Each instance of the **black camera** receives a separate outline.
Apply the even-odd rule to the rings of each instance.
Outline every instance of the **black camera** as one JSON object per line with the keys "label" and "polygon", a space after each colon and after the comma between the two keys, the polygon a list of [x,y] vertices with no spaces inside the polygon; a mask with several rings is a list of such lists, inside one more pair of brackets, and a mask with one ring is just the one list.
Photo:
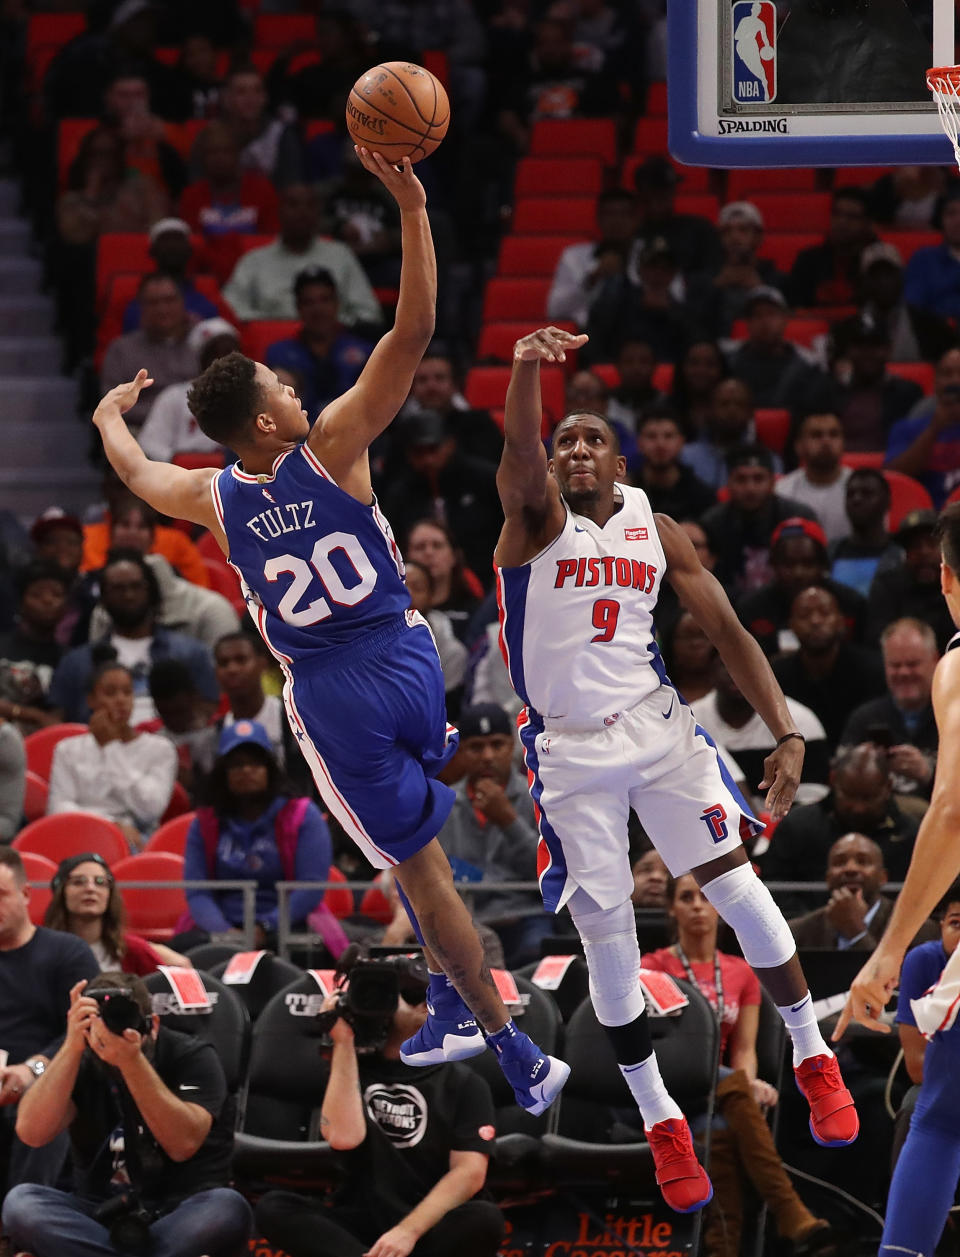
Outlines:
{"label": "black camera", "polygon": [[422,957],[415,955],[397,955],[374,959],[365,954],[359,945],[352,944],[343,954],[337,968],[338,980],[347,982],[338,992],[337,1006],[319,1015],[320,1029],[327,1033],[341,1016],[354,1030],[355,1047],[358,1052],[373,1052],[382,1048],[388,1037],[393,1016],[397,1009],[400,997],[413,1006],[425,999],[429,979]]}
{"label": "black camera", "polygon": [[139,1005],[133,997],[130,988],[107,987],[89,990],[89,995],[97,1002],[100,1016],[108,1030],[117,1035],[122,1035],[125,1029],[133,1029],[142,1034],[148,1033],[149,1021],[144,1015]]}
{"label": "black camera", "polygon": [[107,1228],[112,1246],[119,1252],[129,1254],[133,1257],[149,1257],[154,1241],[149,1228],[159,1215],[143,1207],[135,1192],[129,1191],[110,1198],[98,1206],[93,1215],[94,1220]]}

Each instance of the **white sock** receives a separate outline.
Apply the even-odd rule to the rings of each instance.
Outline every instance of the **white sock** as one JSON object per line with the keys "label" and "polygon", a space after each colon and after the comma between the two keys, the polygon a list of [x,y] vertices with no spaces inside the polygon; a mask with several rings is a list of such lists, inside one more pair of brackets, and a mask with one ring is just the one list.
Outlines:
{"label": "white sock", "polygon": [[819,1055],[833,1056],[833,1052],[822,1037],[813,1007],[812,997],[809,992],[799,1004],[792,1006],[776,1006],[791,1036],[793,1043],[793,1066],[798,1066],[803,1060]]}
{"label": "white sock", "polygon": [[619,1068],[638,1106],[646,1129],[662,1121],[682,1118],[683,1114],[667,1091],[662,1079],[655,1055],[651,1053],[644,1061],[630,1065],[619,1064]]}

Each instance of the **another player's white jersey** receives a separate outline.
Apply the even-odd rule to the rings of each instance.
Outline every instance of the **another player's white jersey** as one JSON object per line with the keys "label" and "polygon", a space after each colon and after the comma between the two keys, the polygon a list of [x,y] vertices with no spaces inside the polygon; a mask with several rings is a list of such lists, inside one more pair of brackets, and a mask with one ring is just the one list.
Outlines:
{"label": "another player's white jersey", "polygon": [[622,485],[623,505],[602,528],[566,507],[566,519],[561,534],[529,563],[519,567],[496,569],[501,628],[500,642],[514,689],[528,706],[543,716],[591,720],[633,706],[659,686],[666,675],[653,635],[653,613],[666,565],[651,506],[643,490]]}

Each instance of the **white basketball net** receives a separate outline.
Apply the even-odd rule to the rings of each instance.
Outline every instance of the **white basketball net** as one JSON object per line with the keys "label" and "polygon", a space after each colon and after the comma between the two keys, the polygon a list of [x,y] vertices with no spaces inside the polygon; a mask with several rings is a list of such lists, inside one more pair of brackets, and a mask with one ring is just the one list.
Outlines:
{"label": "white basketball net", "polygon": [[960,90],[960,66],[948,66],[927,70],[927,83],[937,104],[940,121],[944,131],[952,143],[959,168],[960,166]]}

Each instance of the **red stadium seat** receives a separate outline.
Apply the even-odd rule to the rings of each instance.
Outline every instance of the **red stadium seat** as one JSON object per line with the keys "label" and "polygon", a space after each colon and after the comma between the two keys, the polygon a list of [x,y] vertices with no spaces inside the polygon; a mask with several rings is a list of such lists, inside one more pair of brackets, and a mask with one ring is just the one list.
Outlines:
{"label": "red stadium seat", "polygon": [[778,454],[782,454],[789,434],[791,418],[789,410],[781,408],[758,408],[755,412],[755,420],[756,436],[759,443]]}
{"label": "red stadium seat", "polygon": [[[531,331],[529,321],[521,322],[498,322],[484,325],[481,330],[476,353],[476,360],[481,363],[491,360],[512,363],[513,348],[516,341]],[[566,373],[571,374],[576,368],[577,350],[567,350]],[[576,333],[577,329],[573,323],[566,321],[559,321],[554,325],[563,330]]]}
{"label": "red stadium seat", "polygon": [[389,901],[383,891],[377,886],[373,886],[365,892],[360,904],[359,910],[360,914],[368,917],[386,926],[394,918]]}
{"label": "red stadium seat", "polygon": [[20,852],[28,882],[38,882],[44,885],[30,887],[28,905],[29,919],[35,925],[42,925],[46,911],[52,897],[50,883],[57,870],[57,864],[48,858],[33,852]]}
{"label": "red stadium seat", "polygon": [[[508,366],[478,366],[470,369],[467,374],[464,393],[471,406],[484,409],[502,408],[511,372]],[[542,367],[540,376],[544,416],[551,429],[565,413],[565,397],[564,374],[560,367]]]}
{"label": "red stadium seat", "polygon": [[887,520],[887,528],[892,534],[896,531],[905,515],[913,510],[920,509],[933,510],[933,504],[929,493],[925,487],[911,476],[884,467],[882,470],[891,491],[891,500]]}
{"label": "red stadium seat", "polygon": [[210,451],[184,451],[175,453],[170,461],[175,465],[190,470],[209,468],[223,469],[225,462],[225,456],[223,452],[216,450]]}
{"label": "red stadium seat", "polygon": [[449,56],[444,50],[427,49],[422,52],[420,63],[435,76],[449,93],[450,89],[450,73]]}
{"label": "red stadium seat", "polygon": [[194,145],[199,134],[208,124],[208,119],[191,119],[181,123],[165,122],[164,127],[165,139],[179,154],[185,161],[189,162],[193,151]]}
{"label": "red stadium seat", "polygon": [[750,198],[763,215],[766,233],[805,231],[815,233],[824,233],[829,225],[831,210],[831,194],[824,192],[793,193],[782,192],[778,193],[758,193]]}
{"label": "red stadium seat", "polygon": [[182,857],[185,851],[187,835],[193,820],[196,815],[196,811],[186,811],[161,824],[150,837],[143,852],[169,852]]}
{"label": "red stadium seat", "polygon": [[547,235],[559,233],[578,234],[582,240],[593,239],[596,235],[596,204],[593,198],[558,197],[554,198],[531,197],[518,200],[514,207],[512,230],[513,234]]}
{"label": "red stadium seat", "polygon": [[635,153],[646,155],[667,153],[667,136],[668,130],[666,117],[641,117],[637,122],[634,132],[632,148]]}
{"label": "red stadium seat", "polygon": [[[811,317],[798,317],[787,320],[784,332],[785,339],[808,348],[813,348],[818,338],[825,336],[829,333],[829,323],[826,319]],[[731,328],[731,337],[735,340],[745,339],[747,335],[747,324],[745,319],[736,319]]]}
{"label": "red stadium seat", "polygon": [[262,49],[285,50],[298,43],[313,45],[316,41],[316,19],[310,14],[292,13],[294,14],[259,14],[254,20],[253,46]]}
{"label": "red stadium seat", "polygon": [[189,796],[185,788],[179,781],[175,781],[169,802],[161,818],[161,824],[174,819],[192,810]]}
{"label": "red stadium seat", "polygon": [[672,392],[673,388],[675,369],[673,363],[666,362],[657,364],[654,370],[651,381],[653,387],[661,392],[668,394]]}
{"label": "red stadium seat", "polygon": [[604,163],[598,159],[584,158],[526,157],[518,163],[514,188],[515,199],[530,196],[565,195],[596,196],[603,189]]}
{"label": "red stadium seat", "polygon": [[216,539],[212,533],[206,530],[199,534],[195,541],[197,548],[203,557],[214,559],[220,562],[226,562],[225,557]]}
{"label": "red stadium seat", "polygon": [[942,243],[942,237],[939,232],[932,230],[917,230],[899,231],[883,229],[881,235],[884,241],[892,244],[898,249],[905,264],[918,249],[937,246]]}
{"label": "red stadium seat", "polygon": [[154,263],[149,252],[149,240],[146,233],[103,233],[97,241],[96,280],[97,306],[100,310],[106,306],[110,282],[115,275],[124,274],[141,276],[154,269]]}
{"label": "red stadium seat", "polygon": [[817,186],[817,172],[812,168],[795,168],[759,169],[734,169],[728,174],[726,201],[752,200],[757,194],[787,191],[794,192],[814,192]]}
{"label": "red stadium seat", "polygon": [[798,232],[768,235],[765,236],[759,251],[761,257],[774,262],[778,270],[785,274],[789,272],[799,251],[819,243],[822,237],[810,232]]}
{"label": "red stadium seat", "polygon": [[238,577],[221,556],[220,560],[203,555],[203,561],[209,577],[211,589],[220,594],[228,600],[240,616],[244,614],[246,608]]}
{"label": "red stadium seat", "polygon": [[332,120],[321,118],[316,119],[304,119],[304,135],[307,142],[311,141],[321,135],[327,135],[336,133],[336,125]]}
{"label": "red stadium seat", "polygon": [[[331,887],[326,892],[322,901],[337,918],[344,918],[354,913],[354,900],[353,891],[345,887]],[[327,880],[333,882],[346,882],[346,876],[336,867],[331,865],[328,871]]]}
{"label": "red stadium seat", "polygon": [[187,907],[183,886],[134,888],[121,885],[124,881],[183,882],[183,858],[169,851],[145,851],[124,859],[110,868],[122,894],[129,929],[153,941],[165,942],[174,936],[176,923]]}
{"label": "red stadium seat", "polygon": [[507,236],[502,240],[498,264],[498,274],[502,276],[552,276],[560,255],[566,247],[581,241],[575,236]]}
{"label": "red stadium seat", "polygon": [[867,188],[871,186],[880,178],[893,173],[894,167],[876,166],[856,166],[852,167],[837,167],[834,172],[834,187],[837,188],[849,186]]}
{"label": "red stadium seat", "polygon": [[864,451],[860,452],[848,451],[841,456],[843,465],[854,469],[863,468],[882,469],[884,458],[884,451]]}
{"label": "red stadium seat", "polygon": [[648,85],[645,113],[648,118],[667,118],[667,85],[665,81],[656,81]]}
{"label": "red stadium seat", "polygon": [[79,812],[65,812],[43,817],[25,826],[11,844],[19,851],[30,851],[43,855],[57,863],[69,856],[90,851],[99,853],[111,867],[129,855],[129,847],[121,829],[111,821],[95,815]]}
{"label": "red stadium seat", "polygon": [[39,730],[27,736],[24,742],[27,768],[45,781],[49,781],[50,772],[54,750],[59,741],[65,738],[81,735],[89,732],[87,724],[65,722]]}
{"label": "red stadium seat", "polygon": [[599,157],[608,167],[616,164],[617,150],[615,124],[611,118],[598,119],[543,119],[535,123],[532,131],[529,153],[533,156],[561,156],[565,158],[578,156]]}
{"label": "red stadium seat", "polygon": [[243,351],[248,357],[260,361],[265,361],[267,350],[275,342],[295,336],[301,325],[298,320],[268,320],[251,320],[242,325],[241,342]]}
{"label": "red stadium seat", "polygon": [[524,319],[545,320],[547,298],[551,284],[550,277],[504,278],[495,277],[487,282],[484,296],[483,323]]}
{"label": "red stadium seat", "polygon": [[615,364],[611,363],[596,363],[591,365],[590,370],[604,381],[611,390],[618,388],[621,382],[619,370]]}
{"label": "red stadium seat", "polygon": [[948,497],[943,506],[951,505],[959,501],[960,501],[960,485]]}
{"label": "red stadium seat", "polygon": [[716,222],[720,207],[719,199],[711,193],[686,193],[685,190],[680,190],[675,199],[675,213],[694,215]]}
{"label": "red stadium seat", "polygon": [[28,769],[25,776],[25,794],[23,808],[23,813],[27,822],[32,822],[46,815],[49,788],[48,781],[36,773]]}
{"label": "red stadium seat", "polygon": [[888,374],[912,381],[920,385],[925,395],[932,395],[934,387],[935,370],[933,364],[926,362],[888,362],[887,367]]}
{"label": "red stadium seat", "polygon": [[26,57],[29,62],[35,49],[42,45],[52,45],[60,48],[85,31],[87,24],[86,14],[82,12],[63,12],[59,13],[33,13],[28,17],[26,36]]}

